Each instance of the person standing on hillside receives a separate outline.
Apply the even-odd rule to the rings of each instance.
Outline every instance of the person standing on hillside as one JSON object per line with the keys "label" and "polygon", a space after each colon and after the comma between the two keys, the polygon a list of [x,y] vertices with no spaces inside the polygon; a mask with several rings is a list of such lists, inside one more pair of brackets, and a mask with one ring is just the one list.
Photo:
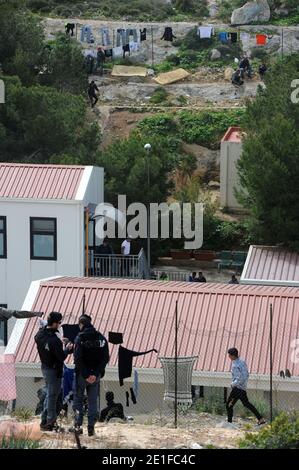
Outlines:
{"label": "person standing on hillside", "polygon": [[232,423],[233,415],[233,409],[238,400],[242,401],[243,406],[250,410],[256,417],[258,421],[258,426],[266,423],[265,419],[263,418],[254,406],[254,405],[249,402],[247,395],[247,386],[249,375],[247,366],[246,362],[239,358],[239,351],[235,348],[230,348],[228,351],[228,355],[232,363],[232,378],[233,378],[231,386],[232,390],[227,400],[226,405],[228,420],[229,423]]}
{"label": "person standing on hillside", "polygon": [[99,90],[95,82],[93,81],[90,82],[88,89],[88,94],[92,109],[94,107],[98,101],[97,91],[98,93],[99,91]]}

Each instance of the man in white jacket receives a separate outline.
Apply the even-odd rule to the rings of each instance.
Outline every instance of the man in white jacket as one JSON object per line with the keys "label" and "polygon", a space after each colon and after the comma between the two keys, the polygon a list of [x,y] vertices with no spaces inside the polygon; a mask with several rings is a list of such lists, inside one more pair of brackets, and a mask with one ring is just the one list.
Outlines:
{"label": "man in white jacket", "polygon": [[232,348],[228,350],[228,355],[232,362],[232,385],[231,383],[232,390],[227,400],[226,406],[227,410],[228,422],[232,424],[233,412],[233,408],[239,399],[244,406],[252,412],[256,417],[258,421],[258,426],[266,423],[265,419],[263,418],[254,406],[254,405],[249,402],[247,395],[247,386],[249,375],[247,366],[246,362],[239,358],[239,353],[236,348]]}

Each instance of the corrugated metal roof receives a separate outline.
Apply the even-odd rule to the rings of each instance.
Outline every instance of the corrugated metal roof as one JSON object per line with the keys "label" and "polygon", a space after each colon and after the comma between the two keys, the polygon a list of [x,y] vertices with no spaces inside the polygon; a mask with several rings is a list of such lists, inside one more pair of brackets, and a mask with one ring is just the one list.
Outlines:
{"label": "corrugated metal roof", "polygon": [[242,141],[242,129],[239,127],[230,127],[224,136],[222,140],[222,142],[241,143]]}
{"label": "corrugated metal roof", "polygon": [[[83,294],[85,294],[86,312],[92,315],[94,326],[107,336],[109,331],[122,332],[124,336],[124,347],[138,351],[157,348],[160,356],[174,356],[174,323],[176,302],[178,299],[179,331],[178,336],[180,356],[200,356],[194,368],[200,371],[211,371],[224,372],[230,370],[230,365],[226,352],[229,347],[236,346],[246,360],[252,373],[269,374],[269,309],[272,302],[274,315],[274,374],[287,367],[293,375],[299,375],[299,365],[291,362],[291,341],[299,337],[299,288],[289,288],[214,284],[205,284],[151,281],[73,278],[62,278],[42,283],[40,287],[33,306],[35,310],[44,311],[46,316],[52,310],[63,312],[65,323],[76,323],[82,311]],[[38,327],[37,319],[29,319],[16,354],[16,362],[29,363],[39,362],[34,341],[34,335]],[[136,358],[136,367],[161,368],[156,353]],[[117,347],[110,344],[111,357],[110,366],[117,365]]]}
{"label": "corrugated metal roof", "polygon": [[75,199],[85,168],[84,166],[47,165],[41,165],[10,163],[0,163],[0,198],[22,198],[45,199],[66,199],[68,200]]}
{"label": "corrugated metal roof", "polygon": [[280,247],[255,246],[251,246],[248,255],[241,278],[241,282],[248,282],[260,284],[279,285],[299,286],[299,254],[286,251]]}

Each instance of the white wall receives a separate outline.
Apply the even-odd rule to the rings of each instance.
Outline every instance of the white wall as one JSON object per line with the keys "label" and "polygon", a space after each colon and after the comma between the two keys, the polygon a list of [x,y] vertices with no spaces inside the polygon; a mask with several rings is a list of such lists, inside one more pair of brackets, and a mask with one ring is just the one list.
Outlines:
{"label": "white wall", "polygon": [[[0,303],[7,304],[9,309],[20,309],[30,286],[31,281],[59,275],[80,276],[84,275],[84,227],[83,223],[84,209],[82,203],[60,203],[49,201],[37,201],[39,202],[8,200],[0,200],[0,215],[7,217],[7,259],[0,259]],[[30,217],[57,217],[57,261],[39,260],[30,260]]]}
{"label": "white wall", "polygon": [[220,168],[220,192],[221,206],[232,210],[236,209],[240,209],[242,207],[237,200],[235,196],[235,188],[239,189],[240,187],[239,179],[236,165],[241,155],[242,151],[242,144],[234,142],[222,142],[221,145]]}

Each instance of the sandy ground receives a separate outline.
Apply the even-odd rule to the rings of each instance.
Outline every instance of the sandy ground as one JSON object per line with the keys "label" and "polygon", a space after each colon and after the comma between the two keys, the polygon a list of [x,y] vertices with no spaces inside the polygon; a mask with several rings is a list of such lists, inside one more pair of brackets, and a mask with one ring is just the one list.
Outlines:
{"label": "sandy ground", "polygon": [[[96,426],[96,435],[93,437],[88,437],[84,427],[84,434],[80,438],[81,445],[91,448],[106,449],[132,448],[141,449],[173,449],[194,448],[194,443],[204,448],[210,447],[223,448],[237,448],[239,440],[244,437],[246,427],[252,426],[247,422],[239,420],[235,425],[236,429],[228,429],[216,426],[224,422],[224,418],[210,415],[202,412],[195,417],[185,418],[179,418],[179,429],[174,429],[173,423],[169,421],[163,426],[152,424],[140,424],[133,422],[130,424],[124,423],[102,424],[98,423]],[[72,433],[67,432],[62,434],[50,433],[44,433],[41,440],[41,446],[44,448],[76,448],[76,443]]]}

